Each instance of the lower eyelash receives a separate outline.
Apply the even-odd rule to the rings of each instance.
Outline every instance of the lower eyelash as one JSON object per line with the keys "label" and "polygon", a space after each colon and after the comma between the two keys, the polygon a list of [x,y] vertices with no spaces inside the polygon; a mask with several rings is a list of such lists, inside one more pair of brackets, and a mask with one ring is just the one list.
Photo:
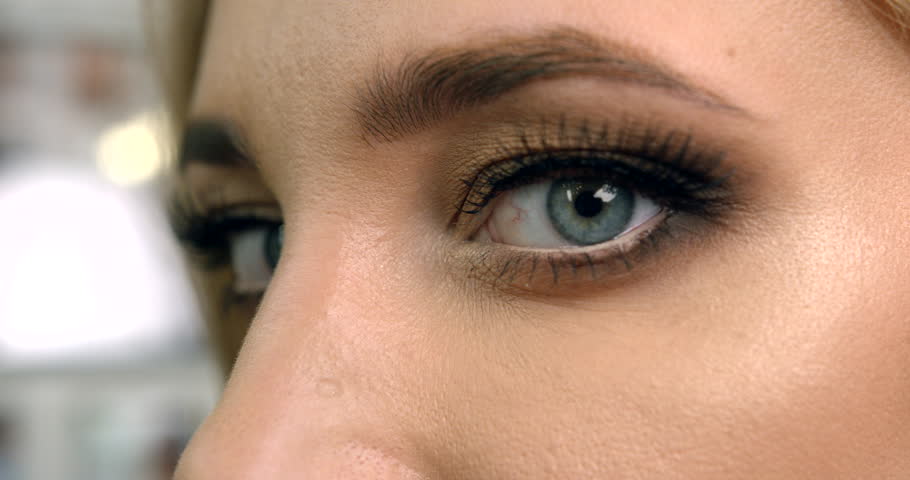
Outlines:
{"label": "lower eyelash", "polygon": [[485,250],[471,260],[471,276],[502,290],[535,291],[535,287],[542,289],[558,287],[567,282],[571,284],[581,281],[586,283],[607,281],[634,273],[640,264],[646,264],[661,248],[662,242],[668,239],[680,239],[680,233],[695,233],[684,225],[686,216],[667,212],[652,225],[635,234],[635,238],[612,247],[602,245],[585,248],[575,248],[544,250],[532,249],[518,249],[504,245],[482,244]]}
{"label": "lower eyelash", "polygon": [[281,221],[253,212],[257,209],[263,209],[269,206],[253,204],[214,208],[207,212],[203,212],[187,198],[177,197],[171,201],[169,208],[170,223],[176,238],[187,250],[197,265],[206,270],[214,270],[230,264],[229,239],[232,234],[277,224]]}
{"label": "lower eyelash", "polygon": [[[476,222],[464,221],[462,215],[481,214],[502,193],[543,179],[574,178],[578,175],[603,178],[607,181],[635,191],[663,207],[665,213],[633,238],[611,246],[613,242],[581,248],[546,249],[527,249],[495,243],[471,244],[470,276],[501,289],[540,292],[557,291],[562,284],[601,283],[633,274],[663,250],[663,242],[669,239],[675,248],[682,238],[697,239],[713,231],[707,227],[723,223],[727,212],[737,206],[728,182],[732,176],[730,172],[722,172],[725,153],[697,145],[691,134],[651,127],[640,129],[628,122],[623,129],[615,130],[605,124],[598,130],[592,129],[586,121],[570,123],[562,116],[556,129],[546,119],[536,126],[520,129],[514,138],[504,140],[498,154],[503,160],[490,164],[464,183],[467,189],[460,211],[452,225],[484,225],[484,215],[479,215]],[[468,233],[467,238],[473,238],[477,231]]]}

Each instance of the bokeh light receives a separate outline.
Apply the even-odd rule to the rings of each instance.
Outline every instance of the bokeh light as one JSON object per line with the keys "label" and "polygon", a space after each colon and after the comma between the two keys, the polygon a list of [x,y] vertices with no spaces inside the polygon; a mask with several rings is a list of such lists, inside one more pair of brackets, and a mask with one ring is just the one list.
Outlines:
{"label": "bokeh light", "polygon": [[154,115],[144,114],[136,117],[124,123],[112,126],[99,137],[96,150],[96,161],[99,169],[112,183],[123,186],[132,186],[146,182],[156,177],[164,165],[164,155],[160,147],[161,143],[154,121]]}
{"label": "bokeh light", "polygon": [[163,279],[168,278],[154,262],[155,256],[149,251],[150,239],[142,236],[141,213],[136,210],[122,191],[87,176],[43,172],[9,180],[0,186],[0,216],[8,226],[0,239],[0,263],[6,272],[0,278],[0,349],[12,356],[50,357],[90,351],[110,353],[111,348],[127,349],[163,335],[171,313],[164,308],[169,302]]}

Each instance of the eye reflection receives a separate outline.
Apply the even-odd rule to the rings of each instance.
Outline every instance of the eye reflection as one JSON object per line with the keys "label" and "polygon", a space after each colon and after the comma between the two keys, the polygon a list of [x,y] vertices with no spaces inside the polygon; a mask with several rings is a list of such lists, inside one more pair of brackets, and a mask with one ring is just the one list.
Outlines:
{"label": "eye reflection", "polygon": [[587,246],[609,241],[625,231],[635,209],[635,194],[627,189],[616,188],[602,182],[566,180],[553,183],[548,193],[547,209],[554,226],[561,236],[574,244]]}
{"label": "eye reflection", "polygon": [[483,228],[474,239],[478,241],[492,242],[527,248],[565,248],[590,246],[608,242],[617,238],[661,214],[662,208],[653,201],[630,189],[616,186],[595,178],[582,178],[543,181],[520,187],[505,193],[491,205],[492,211]]}

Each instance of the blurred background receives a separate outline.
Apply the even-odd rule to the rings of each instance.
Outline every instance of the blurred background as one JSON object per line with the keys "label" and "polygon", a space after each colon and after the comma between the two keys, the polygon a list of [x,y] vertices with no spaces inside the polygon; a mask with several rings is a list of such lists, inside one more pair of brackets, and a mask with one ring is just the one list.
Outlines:
{"label": "blurred background", "polygon": [[178,250],[170,237],[161,202],[162,174],[168,167],[168,136],[162,127],[161,100],[144,50],[139,0],[0,0],[0,327],[0,480],[154,480],[170,478],[174,462],[194,429],[213,405],[219,388],[217,372],[210,359],[195,304]]}

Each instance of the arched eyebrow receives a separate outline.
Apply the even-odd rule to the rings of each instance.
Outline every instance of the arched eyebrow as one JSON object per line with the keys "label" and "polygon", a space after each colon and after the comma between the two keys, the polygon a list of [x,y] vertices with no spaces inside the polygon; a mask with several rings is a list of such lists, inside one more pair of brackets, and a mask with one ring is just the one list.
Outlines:
{"label": "arched eyebrow", "polygon": [[357,92],[354,111],[367,141],[390,142],[426,129],[464,110],[492,102],[508,92],[537,81],[581,75],[654,89],[704,107],[742,116],[750,116],[744,109],[734,106],[719,95],[696,85],[642,49],[596,36],[574,28],[559,27],[528,35],[501,35],[466,46],[439,48],[421,56],[409,57],[392,70],[380,64],[375,73]]}
{"label": "arched eyebrow", "polygon": [[242,139],[234,127],[225,121],[214,119],[198,119],[190,121],[184,130],[178,154],[178,170],[183,171],[189,164],[198,163],[206,165],[245,168],[258,168],[258,166],[247,153]]}

